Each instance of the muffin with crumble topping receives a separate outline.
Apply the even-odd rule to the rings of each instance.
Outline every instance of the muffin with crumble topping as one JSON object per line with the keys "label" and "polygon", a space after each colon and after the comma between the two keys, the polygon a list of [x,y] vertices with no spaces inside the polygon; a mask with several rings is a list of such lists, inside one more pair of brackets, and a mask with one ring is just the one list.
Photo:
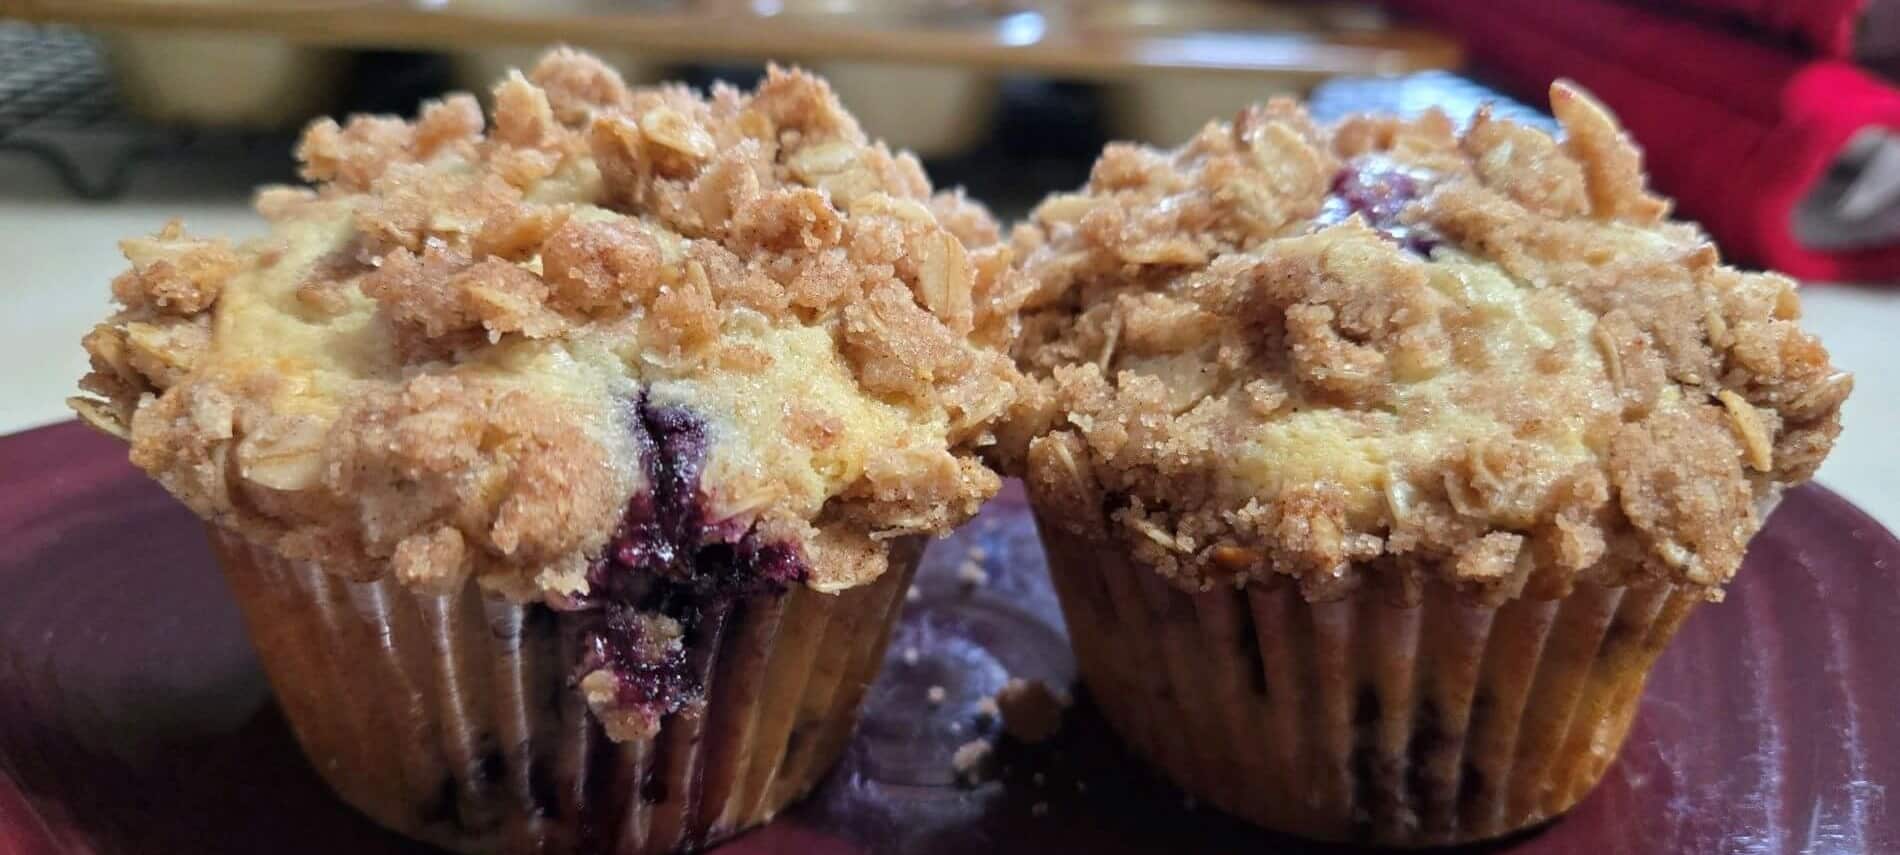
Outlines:
{"label": "muffin with crumble topping", "polygon": [[841,752],[926,540],[969,518],[1000,483],[977,457],[1025,384],[1001,346],[1015,336],[1011,254],[988,212],[956,193],[935,194],[916,160],[868,140],[820,79],[774,68],[756,90],[631,89],[589,56],[560,50],[496,87],[491,120],[465,94],[427,105],[414,121],[372,116],[311,125],[297,151],[311,188],[267,188],[257,200],[270,234],[241,244],[189,236],[178,227],[122,244],[132,268],[112,283],[122,309],[85,339],[94,364],[77,412],[130,442],[131,458],[205,519],[286,716],[315,767],[344,799],[389,828],[459,851],[648,853],[700,847],[763,821],[809,789]]}
{"label": "muffin with crumble topping", "polygon": [[1668,203],[1646,190],[1639,153],[1604,108],[1562,83],[1550,91],[1561,139],[1481,113],[1461,130],[1437,113],[1413,120],[1365,115],[1322,127],[1289,101],[1252,108],[1170,152],[1112,144],[1081,191],[1048,198],[1011,238],[1028,281],[1017,361],[1041,389],[1002,443],[1024,473],[1081,669],[1095,699],[1126,743],[1196,797],[1267,827],[1321,839],[1427,846],[1495,837],[1563,813],[1596,784],[1625,737],[1649,666],[1695,604],[1718,600],[1779,492],[1810,477],[1832,445],[1852,382],[1798,324],[1796,289],[1788,278],[1727,268],[1696,226],[1667,219]]}

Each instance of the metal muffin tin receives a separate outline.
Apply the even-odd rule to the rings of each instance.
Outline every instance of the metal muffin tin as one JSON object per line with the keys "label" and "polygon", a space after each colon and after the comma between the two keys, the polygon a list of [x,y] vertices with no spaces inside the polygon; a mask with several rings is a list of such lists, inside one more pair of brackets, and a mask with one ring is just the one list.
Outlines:
{"label": "metal muffin tin", "polygon": [[438,50],[462,57],[466,83],[502,64],[489,49],[564,43],[606,52],[638,80],[649,69],[680,61],[777,61],[807,65],[829,76],[869,130],[900,145],[936,155],[966,150],[984,137],[999,75],[1026,74],[1103,83],[1115,135],[1161,143],[1173,143],[1207,120],[1274,93],[1300,92],[1333,75],[1396,74],[1458,65],[1460,52],[1448,38],[1386,20],[1369,2],[1303,3],[1232,0],[572,0],[541,2],[475,0],[0,0],[0,17],[73,24],[154,38],[185,32],[243,37],[294,50],[322,48],[394,48]]}

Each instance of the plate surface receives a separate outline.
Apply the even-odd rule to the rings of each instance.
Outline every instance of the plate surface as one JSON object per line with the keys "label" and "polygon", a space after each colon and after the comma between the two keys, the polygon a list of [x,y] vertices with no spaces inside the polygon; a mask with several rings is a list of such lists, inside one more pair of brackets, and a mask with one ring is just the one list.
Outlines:
{"label": "plate surface", "polygon": [[[126,462],[121,444],[67,423],[0,440],[0,853],[416,853],[429,851],[382,832],[335,801],[303,763],[273,704],[195,520]],[[1900,543],[1858,510],[1822,488],[1791,492],[1759,538],[1726,603],[1697,610],[1656,668],[1629,743],[1601,786],[1567,819],[1485,850],[1519,853],[1853,853],[1900,850]],[[997,730],[974,707],[1011,675],[1067,682],[1074,670],[1020,493],[1011,489],[950,540],[934,545],[920,577],[921,600],[910,605],[847,757],[814,798],[721,850],[729,855],[1084,851],[1093,853],[1344,852],[1255,831],[1183,799],[1139,771],[1084,700],[1055,740],[1033,748],[998,743],[998,778],[973,789],[955,785],[949,758],[960,743]],[[980,547],[988,582],[971,586],[956,571]],[[946,688],[943,704],[925,701],[931,686]]]}

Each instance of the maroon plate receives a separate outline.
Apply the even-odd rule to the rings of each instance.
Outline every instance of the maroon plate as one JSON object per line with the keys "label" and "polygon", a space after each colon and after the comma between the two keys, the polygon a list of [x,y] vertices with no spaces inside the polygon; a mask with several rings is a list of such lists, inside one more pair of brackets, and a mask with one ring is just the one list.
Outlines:
{"label": "maroon plate", "polygon": [[[125,463],[121,444],[69,423],[0,440],[0,855],[105,851],[149,853],[387,853],[428,851],[381,831],[331,798],[301,759],[270,697],[202,536],[188,512]],[[1846,501],[1818,487],[1792,492],[1759,538],[1726,603],[1698,610],[1659,664],[1622,757],[1595,793],[1567,818],[1489,849],[1527,853],[1855,853],[1900,851],[1900,678],[1900,543]],[[1010,674],[1066,682],[1074,670],[1021,495],[1012,490],[954,537],[933,547],[921,576],[922,599],[908,609],[847,758],[815,797],[722,850],[726,853],[917,853],[1085,851],[1094,853],[1347,851],[1265,834],[1199,808],[1139,772],[1084,701],[1055,740],[1032,748],[998,744],[999,778],[972,789],[956,786],[949,757],[961,742],[996,731],[974,708]],[[955,572],[980,544],[988,583],[970,587]],[[926,702],[931,685],[948,690],[944,704]]]}

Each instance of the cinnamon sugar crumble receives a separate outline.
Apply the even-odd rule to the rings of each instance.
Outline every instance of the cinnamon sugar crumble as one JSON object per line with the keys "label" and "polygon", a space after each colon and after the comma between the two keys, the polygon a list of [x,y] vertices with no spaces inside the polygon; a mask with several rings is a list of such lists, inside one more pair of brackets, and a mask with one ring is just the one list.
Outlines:
{"label": "cinnamon sugar crumble", "polygon": [[708,423],[703,497],[719,531],[755,531],[798,544],[811,586],[834,591],[875,579],[895,537],[944,531],[968,517],[999,483],[975,457],[1024,384],[1001,348],[1016,335],[1015,311],[1028,289],[993,217],[959,193],[934,193],[915,158],[868,140],[820,79],[774,68],[756,92],[629,87],[592,57],[561,49],[497,85],[492,118],[465,94],[426,105],[414,121],[370,115],[311,124],[296,150],[311,188],[269,188],[256,201],[274,233],[242,247],[187,235],[179,225],[123,245],[132,267],[111,286],[123,309],[85,338],[93,366],[74,405],[88,421],[130,439],[133,459],[206,518],[293,557],[311,557],[361,579],[391,573],[423,590],[449,590],[468,577],[520,598],[579,596],[632,497],[647,489],[627,415],[648,388]]}
{"label": "cinnamon sugar crumble", "polygon": [[1312,599],[1332,598],[1367,584],[1413,599],[1423,578],[1440,578],[1482,601],[1563,595],[1575,582],[1678,581],[1718,598],[1773,496],[1810,476],[1831,446],[1851,381],[1797,323],[1798,302],[1786,277],[1728,269],[1695,226],[1667,220],[1668,203],[1645,189],[1640,154],[1597,102],[1563,83],[1551,91],[1562,140],[1481,113],[1462,133],[1436,112],[1415,120],[1359,116],[1322,129],[1286,100],[1247,110],[1171,152],[1111,144],[1080,192],[1050,197],[1010,237],[1030,282],[1016,356],[1041,389],[1004,433],[1003,456],[1024,473],[1046,523],[1118,547],[1190,590],[1292,576]]}
{"label": "cinnamon sugar crumble", "polygon": [[239,267],[240,261],[226,241],[191,238],[185,234],[182,223],[174,219],[153,237],[126,239],[119,246],[133,267],[112,281],[113,297],[129,310],[148,309],[159,314],[189,316],[205,310],[215,302],[223,284]]}

